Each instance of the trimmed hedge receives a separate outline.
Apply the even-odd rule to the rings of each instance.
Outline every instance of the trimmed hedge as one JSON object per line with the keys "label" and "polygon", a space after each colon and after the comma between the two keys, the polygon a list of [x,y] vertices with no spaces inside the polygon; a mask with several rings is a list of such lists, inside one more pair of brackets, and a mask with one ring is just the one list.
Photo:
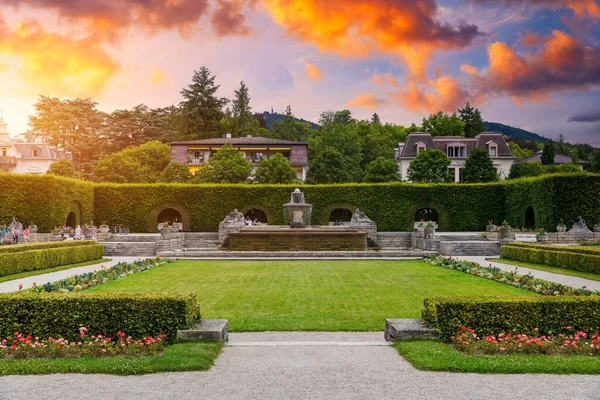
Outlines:
{"label": "trimmed hedge", "polygon": [[150,335],[154,336],[162,330],[171,339],[175,338],[177,329],[186,329],[199,320],[200,316],[195,293],[182,294],[174,293],[137,294],[117,293],[71,293],[67,294],[47,293],[41,294],[32,293],[16,294],[0,294],[0,337],[5,338],[17,332],[43,338],[51,336],[55,338],[62,337],[71,341],[79,339],[78,327],[85,326],[91,334],[100,334],[115,338],[118,331],[124,332],[134,338],[140,338]]}
{"label": "trimmed hedge", "polygon": [[102,245],[98,244],[91,244],[89,245],[72,246],[35,250],[31,250],[16,252],[0,253],[0,276],[10,275],[28,271],[49,269],[54,267],[91,261],[101,259],[104,253],[104,249]]}
{"label": "trimmed hedge", "polygon": [[421,316],[429,326],[434,326],[439,330],[442,337],[446,338],[457,333],[463,326],[474,329],[479,335],[496,335],[502,332],[511,332],[515,330],[520,333],[534,334],[534,328],[538,328],[540,333],[551,331],[555,333],[567,333],[566,327],[571,326],[574,331],[595,332],[600,332],[600,297],[596,296],[592,297],[566,296],[564,297],[517,297],[489,298],[463,297],[441,298],[425,298]]}
{"label": "trimmed hedge", "polygon": [[559,246],[542,244],[519,242],[512,242],[506,245],[507,246],[525,248],[530,248],[546,250],[557,251],[571,253],[581,254],[596,255],[600,255],[600,248],[597,249],[593,248],[588,248],[577,246]]}
{"label": "trimmed hedge", "polygon": [[51,232],[53,227],[65,225],[69,213],[74,212],[76,216],[76,223],[86,223],[93,219],[94,213],[93,184],[88,182],[49,175],[33,175],[0,173],[0,223],[9,223],[13,217],[17,217],[24,225],[37,224],[39,232]]}
{"label": "trimmed hedge", "polygon": [[502,247],[501,253],[503,258],[525,262],[580,271],[600,274],[600,251],[589,249],[571,249],[566,247],[556,246],[541,246],[529,245],[523,246],[514,244],[510,244]]}
{"label": "trimmed hedge", "polygon": [[23,251],[39,250],[46,249],[56,248],[75,247],[80,246],[95,245],[97,242],[90,240],[79,240],[77,241],[66,241],[44,242],[22,244],[10,245],[6,245],[0,246],[0,254],[11,253],[15,253]]}

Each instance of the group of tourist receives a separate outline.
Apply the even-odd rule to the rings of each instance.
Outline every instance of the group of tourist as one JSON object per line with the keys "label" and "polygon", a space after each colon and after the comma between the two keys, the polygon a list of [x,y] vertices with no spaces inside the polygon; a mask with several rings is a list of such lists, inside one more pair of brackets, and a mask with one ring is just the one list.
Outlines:
{"label": "group of tourist", "polygon": [[20,241],[24,243],[28,243],[29,241],[30,232],[27,227],[23,228],[23,224],[19,222],[17,218],[13,217],[12,221],[8,226],[5,224],[0,225],[0,244],[18,244]]}
{"label": "group of tourist", "polygon": [[247,226],[261,226],[264,224],[261,222],[256,218],[253,220],[249,217],[251,216],[247,216],[245,220],[246,227]]}
{"label": "group of tourist", "polygon": [[87,225],[82,229],[80,225],[79,224],[76,228],[60,229],[55,228],[55,230],[61,231],[60,232],[60,240],[82,240],[84,237],[84,231],[87,227]]}

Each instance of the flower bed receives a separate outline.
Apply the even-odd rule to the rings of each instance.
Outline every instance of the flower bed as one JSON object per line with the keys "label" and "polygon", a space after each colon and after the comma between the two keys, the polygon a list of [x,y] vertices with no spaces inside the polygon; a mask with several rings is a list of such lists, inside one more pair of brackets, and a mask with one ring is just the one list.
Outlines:
{"label": "flower bed", "polygon": [[543,280],[535,277],[529,274],[523,275],[518,275],[518,266],[514,271],[507,272],[492,266],[487,267],[475,262],[460,260],[447,257],[427,257],[423,259],[423,262],[462,272],[503,283],[544,295],[549,296],[585,296],[598,295],[598,292],[593,292],[584,288],[573,288],[573,287]]}
{"label": "flower bed", "polygon": [[[470,354],[509,354],[513,353],[528,354],[573,355],[579,355],[600,356],[600,335],[596,333],[592,335],[580,331],[567,334],[554,335],[553,331],[541,336],[537,327],[534,334],[510,333],[503,332],[497,335],[478,336],[473,329],[469,329],[463,326],[459,332],[450,338],[451,345],[460,351]],[[567,325],[566,330],[571,331],[571,327]]]}
{"label": "flower bed", "polygon": [[26,336],[16,331],[14,336],[6,339],[0,339],[0,358],[74,358],[87,357],[128,356],[145,356],[154,355],[164,350],[165,346],[163,341],[167,338],[166,334],[161,333],[155,337],[149,336],[135,340],[121,331],[117,333],[118,338],[115,342],[109,337],[98,335],[92,335],[86,339],[87,328],[79,327],[80,339],[76,341],[69,341],[61,337],[57,339],[50,337],[45,340],[30,335]]}
{"label": "flower bed", "polygon": [[50,282],[39,286],[34,283],[33,289],[38,292],[58,292],[67,293],[75,291],[80,291],[98,285],[114,280],[161,266],[165,264],[173,262],[173,260],[166,258],[148,258],[148,259],[125,263],[118,263],[111,267],[107,268],[103,266],[98,270],[77,275],[65,278],[58,281]]}

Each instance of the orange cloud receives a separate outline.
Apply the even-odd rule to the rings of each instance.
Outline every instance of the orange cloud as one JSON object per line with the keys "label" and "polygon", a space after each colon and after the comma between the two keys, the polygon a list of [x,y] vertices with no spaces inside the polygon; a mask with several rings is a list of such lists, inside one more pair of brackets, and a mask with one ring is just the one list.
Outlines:
{"label": "orange cloud", "polygon": [[440,111],[447,112],[453,112],[470,97],[468,91],[464,89],[458,81],[451,77],[443,76],[422,85],[412,81],[408,82],[408,90],[391,92],[389,94],[396,103],[412,111],[418,112],[425,111],[432,113]]}
{"label": "orange cloud", "polygon": [[424,69],[433,50],[447,50],[467,47],[480,34],[476,26],[463,23],[456,27],[437,21],[436,16],[439,11],[435,0],[328,0],[263,0],[263,4],[276,23],[286,28],[287,34],[315,44],[322,51],[332,51],[343,56],[368,57],[374,53],[399,55],[404,59],[412,74],[424,77]]}
{"label": "orange cloud", "polygon": [[[13,32],[5,28],[0,31],[3,37],[0,41],[0,54],[20,58],[21,64],[17,72],[26,84],[22,86],[24,91],[34,95],[40,94],[75,97],[88,97],[98,95],[120,68],[120,64],[106,52],[98,42],[91,38],[77,39],[46,32],[38,21],[27,21],[17,25]],[[0,14],[0,27],[4,26]]]}
{"label": "orange cloud", "polygon": [[370,109],[374,109],[388,102],[385,99],[379,98],[373,93],[366,93],[358,95],[353,99],[348,101],[348,105],[359,107],[365,107]]}
{"label": "orange cloud", "polygon": [[465,73],[469,75],[477,75],[477,68],[468,64],[463,64],[460,66],[460,70]]}
{"label": "orange cloud", "polygon": [[324,77],[322,73],[318,67],[314,64],[308,62],[305,66],[306,77],[311,80],[320,80],[324,79]]}
{"label": "orange cloud", "polygon": [[380,86],[382,86],[385,84],[390,86],[399,87],[400,85],[398,81],[394,78],[392,74],[388,72],[389,73],[381,74],[376,73],[372,76],[371,81],[372,82]]}
{"label": "orange cloud", "polygon": [[248,36],[254,34],[254,29],[246,25],[245,17],[242,12],[243,8],[243,1],[239,0],[230,1],[222,0],[217,0],[217,9],[213,14],[211,18],[211,24],[217,36],[224,36],[233,35]]}

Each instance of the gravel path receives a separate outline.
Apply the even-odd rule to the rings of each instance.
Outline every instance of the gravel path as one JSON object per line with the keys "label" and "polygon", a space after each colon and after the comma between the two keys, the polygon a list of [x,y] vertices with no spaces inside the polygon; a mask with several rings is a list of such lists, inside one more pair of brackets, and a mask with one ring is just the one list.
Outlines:
{"label": "gravel path", "polygon": [[508,375],[491,375],[423,372],[416,370],[399,356],[394,348],[385,345],[382,332],[354,333],[264,332],[266,333],[231,334],[231,346],[225,347],[224,352],[209,372],[164,373],[152,375],[123,377],[102,375],[61,375],[0,377],[0,399],[153,399],[384,399],[388,398],[407,399],[554,399],[559,398],[582,399],[598,399],[600,395],[600,376]]}
{"label": "gravel path", "polygon": [[0,283],[0,293],[18,291],[19,289],[19,284],[22,284],[24,289],[31,288],[34,281],[38,285],[42,285],[48,282],[52,282],[58,280],[71,276],[93,271],[98,269],[102,266],[109,267],[114,265],[119,262],[127,262],[139,259],[139,257],[111,257],[110,261],[79,267],[69,269],[55,272],[37,275]]}

